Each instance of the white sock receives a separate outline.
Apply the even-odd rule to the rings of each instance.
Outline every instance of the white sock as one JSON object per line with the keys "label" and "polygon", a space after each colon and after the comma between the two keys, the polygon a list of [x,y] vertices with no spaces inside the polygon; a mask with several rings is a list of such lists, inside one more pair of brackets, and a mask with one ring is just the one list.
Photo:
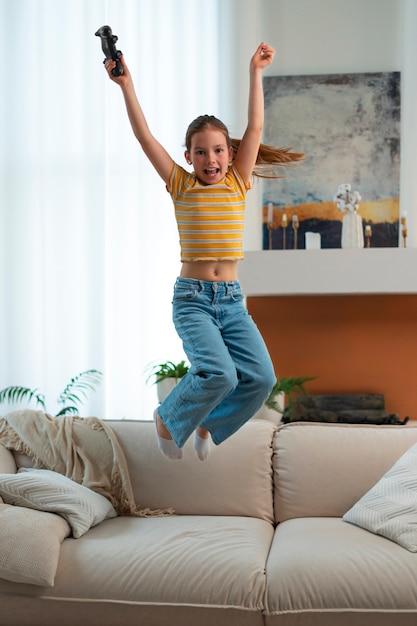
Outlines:
{"label": "white sock", "polygon": [[202,461],[206,460],[208,458],[210,451],[210,437],[206,438],[200,437],[196,431],[194,434],[194,449],[198,458]]}
{"label": "white sock", "polygon": [[178,460],[182,459],[183,454],[182,449],[178,447],[173,439],[166,439],[160,436],[157,429],[157,421],[158,411],[159,410],[155,409],[153,416],[155,424],[158,446],[159,450],[170,460]]}

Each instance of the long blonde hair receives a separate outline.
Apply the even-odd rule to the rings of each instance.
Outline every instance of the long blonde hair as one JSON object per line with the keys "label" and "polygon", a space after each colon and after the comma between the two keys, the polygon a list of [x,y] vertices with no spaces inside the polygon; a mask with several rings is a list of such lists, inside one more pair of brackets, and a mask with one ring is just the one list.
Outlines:
{"label": "long blonde hair", "polygon": [[[259,149],[253,175],[262,178],[278,178],[283,176],[279,168],[290,166],[304,159],[304,153],[292,152],[292,148],[288,147],[284,148],[278,148],[265,144],[261,143]],[[232,147],[234,160],[241,141],[240,139],[230,138],[228,130],[224,123],[213,115],[201,115],[191,122],[186,132],[185,145],[189,152],[191,149],[191,142],[193,135],[209,127],[222,131],[226,139],[228,147]]]}

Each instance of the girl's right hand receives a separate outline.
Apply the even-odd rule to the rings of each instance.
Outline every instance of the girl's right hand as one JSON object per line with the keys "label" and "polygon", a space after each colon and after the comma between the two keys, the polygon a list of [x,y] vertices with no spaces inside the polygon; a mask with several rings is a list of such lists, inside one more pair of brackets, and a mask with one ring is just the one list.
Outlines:
{"label": "girl's right hand", "polygon": [[116,67],[116,62],[110,59],[105,61],[104,66],[108,74],[110,79],[117,84],[121,85],[126,83],[131,80],[131,76],[129,71],[125,63],[123,55],[119,59],[121,64],[123,68],[123,74],[120,76],[116,76],[112,74],[112,69]]}

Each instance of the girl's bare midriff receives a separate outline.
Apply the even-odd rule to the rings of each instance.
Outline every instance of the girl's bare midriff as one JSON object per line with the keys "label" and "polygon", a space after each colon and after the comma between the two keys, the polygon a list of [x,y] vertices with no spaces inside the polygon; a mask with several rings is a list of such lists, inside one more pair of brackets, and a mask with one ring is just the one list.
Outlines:
{"label": "girl's bare midriff", "polygon": [[213,282],[217,281],[222,282],[228,282],[237,280],[237,261],[198,261],[194,262],[184,262],[180,273],[181,277]]}

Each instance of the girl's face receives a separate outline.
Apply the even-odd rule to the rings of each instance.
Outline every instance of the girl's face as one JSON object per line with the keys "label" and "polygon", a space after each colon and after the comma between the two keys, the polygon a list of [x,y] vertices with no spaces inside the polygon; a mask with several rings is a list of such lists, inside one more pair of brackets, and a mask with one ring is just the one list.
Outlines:
{"label": "girl's face", "polygon": [[211,185],[219,182],[223,179],[227,172],[229,164],[232,159],[232,147],[228,147],[225,135],[222,131],[214,128],[208,128],[192,135],[190,151],[185,151],[185,157],[188,163],[193,165],[195,174],[200,182],[205,185]]}

